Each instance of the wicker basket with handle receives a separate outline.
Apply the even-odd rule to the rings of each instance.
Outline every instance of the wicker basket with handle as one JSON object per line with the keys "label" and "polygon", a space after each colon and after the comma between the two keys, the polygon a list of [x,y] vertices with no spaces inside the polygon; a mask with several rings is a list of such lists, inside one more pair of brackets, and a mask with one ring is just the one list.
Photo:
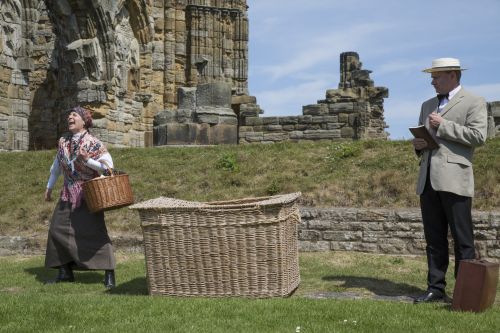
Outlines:
{"label": "wicker basket with handle", "polygon": [[300,192],[275,196],[215,202],[194,202],[162,197],[135,204],[129,208],[138,210],[140,216],[143,235],[149,293],[153,295],[224,297],[231,296],[256,297],[282,297],[291,294],[298,286],[300,281],[298,255],[297,229],[300,222],[300,216],[296,201],[300,196]]}
{"label": "wicker basket with handle", "polygon": [[113,170],[109,166],[106,161],[101,160],[99,161],[107,166],[110,176],[101,176],[85,182],[83,183],[83,187],[85,200],[90,211],[94,213],[100,211],[115,209],[130,205],[134,203],[134,199],[129,180],[128,174]]}

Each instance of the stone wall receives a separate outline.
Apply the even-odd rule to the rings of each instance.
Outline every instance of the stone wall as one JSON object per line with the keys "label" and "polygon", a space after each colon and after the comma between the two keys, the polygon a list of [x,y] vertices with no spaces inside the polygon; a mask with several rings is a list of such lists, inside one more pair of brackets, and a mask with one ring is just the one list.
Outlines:
{"label": "stone wall", "polygon": [[371,71],[362,69],[362,64],[359,60],[359,55],[355,52],[345,52],[340,55],[340,81],[338,89],[331,89],[326,92],[326,99],[319,100],[317,104],[303,106],[302,116],[274,117],[259,117],[260,109],[252,107],[250,110],[244,109],[240,114],[239,143],[264,143],[286,141],[317,140],[368,139],[387,139],[388,134],[385,130],[387,126],[384,120],[383,100],[388,97],[388,89],[384,87],[375,87],[373,82],[370,78]]}
{"label": "stone wall", "polygon": [[494,101],[496,102],[492,102],[488,103],[488,137],[491,137],[500,136],[500,101]]}
{"label": "stone wall", "polygon": [[[302,207],[301,212],[302,220],[299,230],[300,250],[305,251],[328,251],[335,250],[368,252],[390,254],[399,254],[425,255],[425,241],[423,233],[423,226],[419,209],[407,209],[403,210],[383,209],[337,208],[327,208],[323,209]],[[476,245],[483,257],[500,259],[500,212],[493,211],[489,212],[473,211],[473,219]],[[450,237],[450,252],[454,251]]]}
{"label": "stone wall", "polygon": [[[304,251],[353,251],[397,255],[425,255],[425,242],[423,234],[423,227],[419,209],[374,209],[352,208],[320,208],[300,207],[301,221],[299,228],[299,250]],[[480,250],[482,256],[500,262],[500,211],[492,211],[488,212],[474,211],[473,216],[476,244]],[[46,246],[46,235],[41,235],[30,237],[8,236],[0,236],[0,255],[25,254],[42,254]],[[138,234],[130,235],[114,235],[110,230],[114,248],[137,252],[142,252],[142,235]],[[450,237],[450,253],[453,253],[452,239]]]}
{"label": "stone wall", "polygon": [[231,106],[231,86],[223,82],[213,83],[200,84],[196,87],[188,88],[180,88],[178,92],[178,108],[159,112],[154,119],[154,145],[182,145],[197,144],[201,145],[222,144],[237,144],[237,128],[238,122],[237,117]]}
{"label": "stone wall", "polygon": [[[269,142],[311,140],[386,139],[383,100],[389,95],[386,87],[376,87],[355,52],[342,53],[340,59],[341,75],[338,89],[327,90],[325,99],[304,107],[302,116],[278,117],[260,117],[262,111],[248,91],[248,21],[246,0],[126,0],[120,1],[48,0],[2,0],[0,4],[0,150],[21,150],[53,148],[67,127],[64,111],[77,104],[92,109],[95,118],[93,133],[108,145],[118,147],[145,147],[157,144],[203,144]],[[230,106],[198,104],[196,113],[187,118],[186,109],[178,103],[193,87],[222,84],[229,86]],[[498,102],[490,103],[490,133],[499,132]]]}
{"label": "stone wall", "polygon": [[0,2],[0,149],[22,150],[54,147],[58,138],[66,128],[63,112],[76,103],[91,108],[94,113],[94,133],[110,146],[142,147],[153,145],[153,117],[161,111],[177,109],[177,93],[180,87],[194,87],[200,84],[219,82],[230,84],[232,96],[243,96],[247,94],[248,32],[247,5],[245,0],[140,0],[106,1],[63,0],[57,1],[31,0],[6,0]]}

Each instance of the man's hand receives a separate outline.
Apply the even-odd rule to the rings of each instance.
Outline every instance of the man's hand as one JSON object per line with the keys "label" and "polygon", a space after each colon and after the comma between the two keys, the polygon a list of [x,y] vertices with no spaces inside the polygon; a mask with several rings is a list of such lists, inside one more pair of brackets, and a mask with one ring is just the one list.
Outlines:
{"label": "man's hand", "polygon": [[413,144],[415,150],[421,150],[425,149],[428,145],[428,144],[424,139],[420,138],[416,138],[412,140],[412,144]]}
{"label": "man's hand", "polygon": [[437,129],[442,121],[443,121],[443,118],[437,113],[436,112],[432,112],[429,116],[429,124],[432,128]]}

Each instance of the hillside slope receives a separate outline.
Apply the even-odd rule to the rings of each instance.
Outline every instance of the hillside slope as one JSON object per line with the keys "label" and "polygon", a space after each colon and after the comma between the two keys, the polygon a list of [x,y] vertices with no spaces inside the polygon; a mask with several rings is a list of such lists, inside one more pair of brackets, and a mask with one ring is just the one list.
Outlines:
{"label": "hillside slope", "polygon": [[[160,196],[166,196],[189,200],[209,201],[268,195],[298,191],[303,193],[302,205],[366,207],[419,207],[418,198],[415,193],[415,186],[418,169],[418,160],[409,141],[361,141],[347,142],[285,143],[281,144],[197,147],[167,147],[127,149],[110,149],[117,168],[129,174],[136,202]],[[54,150],[27,152],[0,152],[0,167],[2,174],[0,181],[0,235],[28,235],[46,232],[55,202],[44,202],[43,197],[49,169],[55,154]],[[493,210],[500,208],[500,138],[495,138],[476,150],[474,162],[476,181],[476,196],[473,201],[474,209]],[[115,230],[124,232],[139,230],[137,213],[124,208],[107,213],[107,222]],[[56,198],[62,183],[61,177],[54,192]]]}

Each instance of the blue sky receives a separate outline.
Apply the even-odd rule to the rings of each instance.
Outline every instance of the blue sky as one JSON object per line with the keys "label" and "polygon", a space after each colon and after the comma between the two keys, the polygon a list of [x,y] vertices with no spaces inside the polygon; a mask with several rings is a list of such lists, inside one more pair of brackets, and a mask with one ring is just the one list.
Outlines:
{"label": "blue sky", "polygon": [[264,111],[264,116],[302,115],[302,105],[314,104],[325,97],[326,89],[337,89],[339,81],[339,56],[341,52],[350,51],[358,52],[364,69],[373,70],[371,77],[377,86],[389,87],[389,96],[384,102],[385,118],[391,139],[410,139],[411,135],[406,128],[416,125],[422,102],[436,94],[430,83],[430,74],[422,73],[422,69],[430,67],[432,59],[443,57],[459,58],[463,67],[468,68],[462,75],[462,86],[484,97],[489,101],[500,101],[500,0],[417,0],[386,0],[382,1],[364,0],[248,0],[250,28],[249,57],[249,90]]}

